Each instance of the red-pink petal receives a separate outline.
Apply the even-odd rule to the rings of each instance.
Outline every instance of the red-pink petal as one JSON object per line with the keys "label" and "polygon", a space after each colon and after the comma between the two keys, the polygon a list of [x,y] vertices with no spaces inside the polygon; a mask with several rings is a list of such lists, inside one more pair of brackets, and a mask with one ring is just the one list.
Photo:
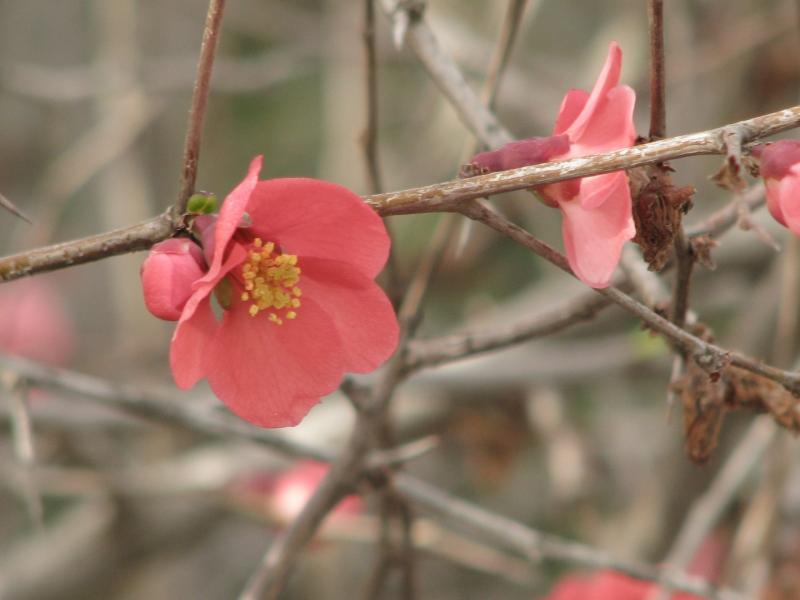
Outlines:
{"label": "red-pink petal", "polygon": [[[783,178],[777,181],[777,185],[772,185],[772,195],[769,184],[767,188],[768,207],[775,218],[786,226],[796,235],[800,236],[800,163],[793,166]],[[783,218],[779,219],[776,212]]]}
{"label": "red-pink petal", "polygon": [[596,188],[602,192],[603,197],[600,208],[585,208],[579,200],[560,203],[563,216],[562,231],[568,259],[573,272],[580,280],[594,288],[607,287],[618,262],[624,243],[635,235],[635,228],[631,213],[631,199],[627,178],[624,171],[600,176],[583,178],[580,196],[586,194],[591,198]]}
{"label": "red-pink petal", "polygon": [[213,391],[237,415],[254,424],[264,427],[282,427],[296,425],[319,400],[324,395],[337,388],[343,372],[342,344],[332,320],[313,299],[304,297],[296,319],[284,321],[283,325],[277,325],[269,321],[264,314],[249,316],[247,302],[236,302],[225,312],[223,322],[205,356],[204,370]]}
{"label": "red-pink petal", "polygon": [[783,194],[783,188],[792,184],[785,184],[785,179],[781,180],[775,179],[765,179],[767,206],[770,213],[776,221],[785,227],[788,227],[783,212],[781,201]]}
{"label": "red-pink petal", "polygon": [[207,282],[217,281],[222,264],[229,243],[236,230],[240,225],[252,192],[258,181],[258,177],[262,164],[262,156],[256,156],[250,165],[246,176],[227,196],[221,208],[215,227],[213,260],[210,265],[209,270],[203,280]]}
{"label": "red-pink petal", "polygon": [[633,120],[633,114],[635,102],[635,93],[629,86],[617,86],[609,91],[605,101],[599,104],[591,120],[587,122],[582,134],[579,139],[573,139],[573,144],[570,148],[570,156],[582,156],[599,153],[632,146],[636,136]]}
{"label": "red-pink petal", "polygon": [[589,98],[589,93],[584,90],[578,89],[573,89],[568,91],[563,100],[557,117],[553,132],[554,135],[564,134],[581,113],[585,106]]}
{"label": "red-pink petal", "polygon": [[537,137],[510,142],[496,150],[479,153],[473,157],[471,163],[491,172],[513,169],[525,166],[542,163],[567,153],[571,147],[567,135],[555,135],[548,137]]}
{"label": "red-pink petal", "polygon": [[779,140],[779,141],[767,144],[758,145],[751,150],[752,154],[760,159],[760,173],[763,178],[768,179],[778,179],[783,177],[791,170],[794,165],[800,163],[800,140]]}
{"label": "red-pink petal", "polygon": [[580,142],[589,123],[595,119],[598,110],[606,100],[606,96],[611,89],[618,84],[621,70],[622,53],[620,48],[616,42],[611,42],[605,63],[592,91],[581,112],[564,132],[569,135],[571,142]]}
{"label": "red-pink petal", "polygon": [[396,349],[399,333],[397,321],[392,305],[381,288],[373,281],[348,264],[338,261],[306,257],[301,257],[300,262],[303,274],[300,285],[303,292],[303,303],[308,298],[313,298],[332,319],[342,342],[342,354],[345,371],[361,373],[372,371],[385,361]]}
{"label": "red-pink petal", "polygon": [[207,374],[205,370],[204,357],[213,340],[215,333],[219,326],[211,307],[209,295],[200,298],[190,315],[180,320],[173,334],[170,350],[170,363],[173,377],[177,386],[182,389],[189,389]]}
{"label": "red-pink petal", "polygon": [[201,250],[192,240],[173,238],[155,245],[143,263],[140,272],[145,303],[149,311],[158,318],[169,320],[178,320],[185,305],[192,293],[192,284],[203,276],[205,264]]}
{"label": "red-pink petal", "polygon": [[383,267],[388,256],[390,241],[381,218],[355,194],[342,186],[324,181],[302,178],[284,178],[258,182],[247,208],[253,223],[252,231],[266,240],[278,241],[288,253],[304,256],[334,259],[349,263],[371,278],[378,274]]}

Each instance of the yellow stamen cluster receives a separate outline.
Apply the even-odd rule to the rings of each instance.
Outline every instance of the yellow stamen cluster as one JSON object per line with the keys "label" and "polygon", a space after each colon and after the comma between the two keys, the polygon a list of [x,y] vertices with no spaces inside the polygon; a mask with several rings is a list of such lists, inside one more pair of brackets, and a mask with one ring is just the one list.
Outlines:
{"label": "yellow stamen cluster", "polygon": [[244,282],[244,291],[241,295],[241,300],[245,302],[252,301],[248,312],[254,317],[263,311],[273,309],[268,315],[269,321],[281,326],[285,319],[291,320],[297,317],[296,309],[300,307],[301,290],[297,285],[302,271],[297,265],[297,255],[274,253],[275,245],[271,242],[264,243],[260,238],[255,238],[247,260],[242,267],[242,275]]}

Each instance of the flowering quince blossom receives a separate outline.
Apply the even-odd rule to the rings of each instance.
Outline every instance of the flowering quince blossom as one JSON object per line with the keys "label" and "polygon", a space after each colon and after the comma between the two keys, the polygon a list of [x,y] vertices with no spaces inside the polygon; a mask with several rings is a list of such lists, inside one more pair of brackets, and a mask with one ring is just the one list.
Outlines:
{"label": "flowering quince blossom", "polygon": [[[562,579],[544,600],[646,600],[655,589],[655,585],[651,583],[634,579],[612,571],[601,571],[585,577],[571,575]],[[679,593],[670,596],[672,600],[700,600],[700,596],[684,593]]]}
{"label": "flowering quince blossom", "polygon": [[[271,512],[278,520],[288,523],[298,516],[308,501],[312,496],[330,468],[327,464],[310,460],[300,461],[283,473],[278,476],[271,491],[269,504]],[[351,495],[342,499],[333,511],[333,516],[338,517],[352,516],[361,512],[363,508],[361,499],[357,496]]]}
{"label": "flowering quince blossom", "polygon": [[[390,302],[374,281],[387,259],[390,243],[383,222],[358,196],[337,184],[300,177],[257,181],[263,158],[253,159],[246,177],[227,197],[218,215],[201,215],[194,220],[203,248],[189,239],[170,239],[153,247],[141,270],[146,307],[157,317],[178,321],[170,347],[170,365],[177,386],[186,390],[205,377],[216,394],[237,416],[265,428],[297,425],[320,397],[336,389],[344,371],[364,373],[375,369],[396,349],[399,328]],[[219,320],[212,309],[212,294],[223,309]]]}
{"label": "flowering quince blossom", "polygon": [[3,284],[0,288],[0,353],[19,356],[52,365],[65,365],[74,353],[77,337],[73,323],[68,315],[58,290],[54,288],[44,279],[37,277]]}
{"label": "flowering quince blossom", "polygon": [[[570,90],[562,102],[552,136],[512,142],[497,150],[477,154],[472,161],[473,165],[486,172],[511,169],[557,159],[565,159],[595,154],[632,146],[636,136],[632,118],[636,94],[629,86],[619,85],[622,54],[617,42],[611,42],[605,64],[591,93],[576,89]],[[607,287],[620,256],[623,244],[636,234],[631,208],[631,200],[627,175],[623,170],[611,173],[540,186],[534,189],[546,203],[561,210],[563,216],[562,231],[567,256],[572,270],[579,279],[594,288]]]}
{"label": "flowering quince blossom", "polygon": [[756,146],[752,150],[752,154],[760,159],[760,173],[765,183],[768,209],[773,217],[781,224],[789,229],[796,235],[800,236],[800,140],[782,140],[773,143]]}

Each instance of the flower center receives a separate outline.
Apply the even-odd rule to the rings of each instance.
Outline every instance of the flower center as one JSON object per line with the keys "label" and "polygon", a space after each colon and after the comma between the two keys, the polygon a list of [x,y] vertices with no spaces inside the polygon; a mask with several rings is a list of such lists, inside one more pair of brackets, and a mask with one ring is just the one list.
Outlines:
{"label": "flower center", "polygon": [[299,282],[301,270],[297,265],[298,260],[296,255],[275,253],[275,244],[271,242],[264,243],[260,238],[255,238],[249,253],[249,258],[242,266],[242,277],[244,281],[244,291],[240,297],[243,302],[251,302],[249,314],[254,317],[262,311],[270,311],[268,315],[269,321],[282,326],[284,319],[292,320],[298,316],[296,310],[301,304],[299,299],[302,294],[301,289],[295,285]]}

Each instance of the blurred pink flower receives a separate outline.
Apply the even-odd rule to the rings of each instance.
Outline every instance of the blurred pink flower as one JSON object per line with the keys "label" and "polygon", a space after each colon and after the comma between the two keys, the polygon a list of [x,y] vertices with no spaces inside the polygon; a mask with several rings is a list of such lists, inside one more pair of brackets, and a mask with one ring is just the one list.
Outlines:
{"label": "blurred pink flower", "polygon": [[[398,342],[398,325],[391,303],[374,280],[387,259],[390,241],[381,218],[356,195],[345,188],[329,182],[300,178],[258,180],[262,158],[253,159],[246,177],[228,194],[218,216],[202,215],[194,221],[204,248],[189,240],[169,240],[155,245],[143,265],[141,275],[146,306],[157,317],[178,321],[170,349],[170,367],[178,387],[186,390],[205,377],[214,392],[237,416],[262,427],[296,426],[322,396],[336,389],[345,371],[363,373],[373,370],[391,355]],[[212,294],[223,309],[221,320],[212,312]]]}
{"label": "blurred pink flower", "polygon": [[[651,583],[634,579],[613,571],[600,571],[588,576],[579,576],[571,575],[560,580],[550,593],[542,600],[647,600],[651,592],[655,590],[655,585]],[[670,596],[671,600],[702,600],[702,597],[685,593],[678,593]]]}
{"label": "blurred pink flower", "polygon": [[[653,583],[632,578],[614,571],[605,570],[586,575],[569,575],[560,579],[548,595],[541,600],[650,600],[657,586]],[[715,532],[708,536],[697,550],[688,569],[689,573],[713,582],[719,577],[721,565],[727,549],[727,538],[722,532]],[[670,596],[671,600],[701,600],[701,596],[685,593],[675,593]]]}
{"label": "blurred pink flower", "polygon": [[768,209],[774,218],[784,226],[788,228],[796,235],[800,236],[800,140],[782,140],[773,143],[760,145],[753,148],[751,153],[760,159],[760,173],[765,183]]}
{"label": "blurred pink flower", "polygon": [[15,355],[53,365],[65,365],[73,355],[76,345],[76,334],[73,323],[67,312],[59,291],[41,277],[36,277],[0,284],[0,352]]}
{"label": "blurred pink flower", "polygon": [[[512,142],[501,149],[476,155],[472,163],[487,171],[503,170],[552,160],[585,156],[632,146],[636,136],[632,118],[636,94],[629,86],[619,85],[622,54],[617,42],[611,42],[605,64],[591,93],[575,89],[568,92],[561,105],[552,136]],[[562,230],[566,252],[572,270],[580,280],[595,288],[607,287],[619,260],[623,244],[633,238],[636,232],[631,210],[631,200],[627,175],[623,170],[611,173],[540,186],[535,189],[547,204],[561,209],[563,217]]]}
{"label": "blurred pink flower", "polygon": [[[269,507],[272,514],[279,520],[283,522],[291,522],[302,510],[329,470],[329,465],[311,460],[304,460],[298,462],[277,477],[269,498]],[[363,507],[360,497],[352,495],[346,497],[337,505],[332,514],[339,517],[344,517],[357,514],[362,511]]]}

